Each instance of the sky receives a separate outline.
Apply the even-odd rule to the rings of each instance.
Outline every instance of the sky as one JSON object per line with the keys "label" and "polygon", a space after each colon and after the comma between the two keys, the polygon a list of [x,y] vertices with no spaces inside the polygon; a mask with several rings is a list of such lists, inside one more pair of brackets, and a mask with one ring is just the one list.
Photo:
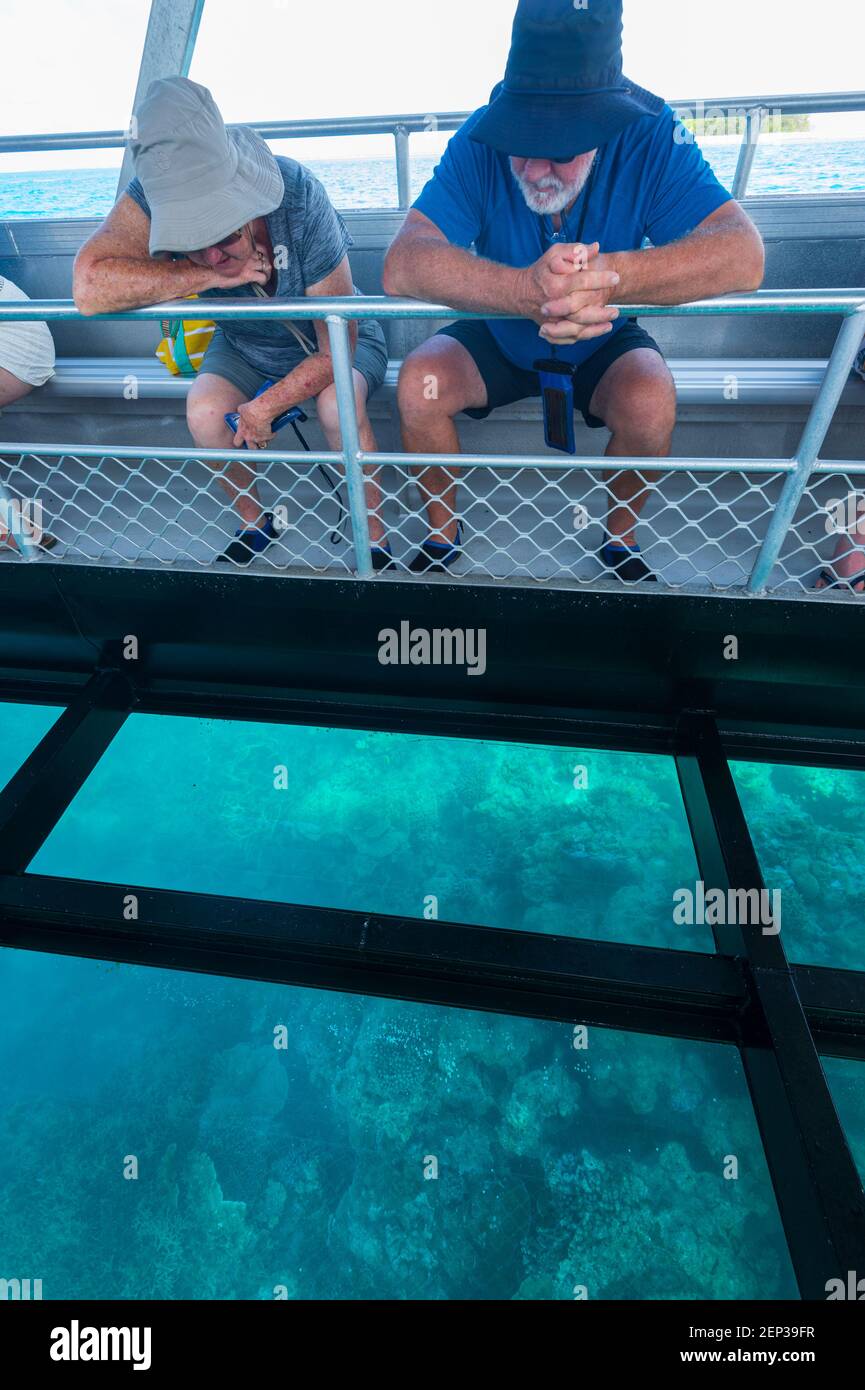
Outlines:
{"label": "sky", "polygon": [[[190,76],[210,87],[227,121],[246,121],[473,109],[484,102],[505,67],[515,0],[267,0],[207,0]],[[780,93],[863,90],[862,55],[865,50],[865,6],[854,0],[625,0],[625,70],[632,79],[672,100]],[[124,128],[128,125],[150,0],[3,0],[0,35],[0,134]],[[387,137],[355,137],[349,140],[291,141],[291,153],[300,159],[390,155],[394,145]],[[0,155],[0,170],[95,166],[119,163],[119,151]],[[827,138],[865,137],[865,111],[854,115],[812,117],[816,130]],[[444,142],[441,136],[412,137],[413,151],[435,153]]]}

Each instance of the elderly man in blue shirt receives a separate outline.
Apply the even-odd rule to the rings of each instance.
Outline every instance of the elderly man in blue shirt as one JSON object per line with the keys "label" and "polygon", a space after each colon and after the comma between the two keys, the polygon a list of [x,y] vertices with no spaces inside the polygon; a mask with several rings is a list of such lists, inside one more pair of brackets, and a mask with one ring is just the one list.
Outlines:
{"label": "elderly man in blue shirt", "polygon": [[[384,289],[472,311],[512,314],[513,318],[465,321],[445,327],[406,358],[398,387],[405,449],[416,453],[457,453],[460,447],[453,418],[461,412],[482,420],[494,408],[542,393],[536,362],[552,352],[573,370],[573,398],[588,426],[612,431],[606,454],[612,458],[667,457],[677,414],[675,386],[660,349],[644,328],[611,306],[652,302],[669,305],[759,287],[764,273],[763,243],[751,220],[715,177],[692,137],[663,101],[621,75],[622,0],[594,0],[584,9],[567,0],[519,0],[506,79],[456,133],[387,255]],[[627,583],[655,579],[641,556],[634,531],[654,473],[625,470],[606,474],[612,496],[602,560]],[[460,556],[462,542],[453,469],[423,468],[417,477],[430,517],[430,533],[412,564],[414,571],[445,570]]]}

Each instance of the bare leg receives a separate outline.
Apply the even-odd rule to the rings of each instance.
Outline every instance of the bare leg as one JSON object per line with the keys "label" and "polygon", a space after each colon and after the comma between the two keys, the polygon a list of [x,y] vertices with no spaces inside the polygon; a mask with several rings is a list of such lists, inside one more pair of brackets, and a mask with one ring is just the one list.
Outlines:
{"label": "bare leg", "polygon": [[[406,452],[458,454],[461,446],[453,417],[465,408],[484,408],[487,403],[486,387],[473,359],[465,347],[453,338],[434,336],[415,350],[405,361],[400,376],[398,394],[404,448]],[[418,484],[428,512],[431,539],[452,543],[456,537],[458,469],[433,466],[415,470]]]}
{"label": "bare leg", "polygon": [[[860,574],[865,568],[865,505],[860,497],[856,512],[856,524],[839,536],[834,556],[826,570],[836,578],[848,582],[853,575]],[[853,585],[853,592],[860,594],[865,593],[865,580]],[[827,587],[826,581],[820,578],[815,587],[819,590]]]}
{"label": "bare leg", "polygon": [[34,389],[30,384],[21,380],[6,369],[0,367],[0,409],[24,397]]}
{"label": "bare leg", "polygon": [[[664,360],[654,349],[640,348],[625,354],[613,363],[598,383],[589,410],[604,421],[613,434],[606,451],[606,457],[666,457],[670,454],[676,418],[675,384]],[[608,471],[603,475],[612,495],[608,519],[609,537],[633,546],[636,524],[649,496],[649,486],[661,476],[655,471]]]}
{"label": "bare leg", "polygon": [[[247,397],[236,385],[213,373],[202,372],[191,387],[187,400],[187,422],[195,444],[202,448],[233,449],[233,434],[224,419],[224,414],[236,411],[240,405],[246,402]],[[257,490],[255,465],[234,462],[227,465],[218,464],[212,465],[220,470],[219,483],[245,525],[254,527],[261,521],[262,509]]]}
{"label": "bare leg", "polygon": [[[367,467],[364,469],[366,503],[368,511],[370,540],[373,545],[383,545],[386,540],[386,531],[382,515],[382,499],[379,469]],[[330,449],[338,452],[343,448],[340,429],[335,385],[330,385],[321,392],[316,400],[317,414]],[[377,452],[377,444],[366,410],[368,385],[363,375],[355,367],[353,371],[360,446],[364,452]]]}

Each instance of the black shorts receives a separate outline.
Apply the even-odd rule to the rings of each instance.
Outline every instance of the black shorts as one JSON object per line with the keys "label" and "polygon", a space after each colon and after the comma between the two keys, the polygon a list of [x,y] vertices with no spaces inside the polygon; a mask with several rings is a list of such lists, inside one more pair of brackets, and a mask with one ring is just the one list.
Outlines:
{"label": "black shorts", "polygon": [[[540,380],[537,372],[521,368],[503,355],[485,320],[462,320],[441,329],[438,334],[454,338],[464,346],[475,362],[487,388],[488,406],[478,409],[468,409],[462,412],[474,419],[485,419],[493,409],[524,399],[541,395]],[[604,428],[605,422],[590,413],[589,407],[597,385],[612,363],[626,353],[638,348],[649,348],[662,355],[657,343],[634,319],[627,319],[623,326],[609,336],[587,360],[578,367],[573,379],[575,403],[589,428]],[[539,358],[550,353],[550,344],[539,338]]]}

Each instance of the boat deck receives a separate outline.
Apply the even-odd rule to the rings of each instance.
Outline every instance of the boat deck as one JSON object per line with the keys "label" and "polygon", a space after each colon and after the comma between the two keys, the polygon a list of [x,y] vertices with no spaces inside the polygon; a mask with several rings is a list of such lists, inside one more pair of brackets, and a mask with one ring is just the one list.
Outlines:
{"label": "boat deck", "polygon": [[[865,329],[865,236],[861,197],[835,199],[745,199],[767,245],[767,289],[756,296],[639,315],[664,351],[676,381],[679,409],[672,456],[651,488],[638,533],[646,557],[665,591],[811,597],[817,572],[833,554],[838,512],[854,514],[862,491],[865,384],[849,370]],[[57,376],[47,387],[4,412],[0,428],[0,481],[12,502],[41,502],[43,524],[60,542],[50,555],[30,553],[27,562],[225,570],[216,561],[237,524],[204,454],[191,448],[184,411],[188,382],[169,377],[152,354],[166,307],[86,321],[68,303],[73,256],[96,223],[0,223],[0,270],[43,304],[58,346]],[[607,590],[626,586],[598,560],[609,496],[602,455],[608,435],[578,425],[576,459],[545,449],[539,401],[529,400],[495,412],[484,422],[461,419],[459,510],[467,528],[464,554],[441,582],[509,582]],[[387,382],[370,404],[385,497],[384,514],[399,569],[377,581],[409,580],[405,566],[425,533],[421,500],[401,445],[396,399],[398,366],[410,350],[454,314],[445,307],[387,300],[380,295],[384,253],[402,218],[397,212],[347,213],[356,283],[372,297],[362,311],[383,321],[391,358]],[[345,458],[328,453],[313,411],[305,433],[313,453],[272,449],[257,459],[263,504],[276,509],[281,538],[246,571],[282,576],[365,577],[363,536],[358,552],[351,518],[334,534],[353,498],[343,481],[338,502],[331,485],[345,476]],[[267,306],[222,303],[213,315],[267,311]],[[822,603],[857,601],[847,590],[812,595]],[[7,546],[0,565],[19,564],[23,557]],[[339,317],[339,303],[322,304],[321,317]]]}

